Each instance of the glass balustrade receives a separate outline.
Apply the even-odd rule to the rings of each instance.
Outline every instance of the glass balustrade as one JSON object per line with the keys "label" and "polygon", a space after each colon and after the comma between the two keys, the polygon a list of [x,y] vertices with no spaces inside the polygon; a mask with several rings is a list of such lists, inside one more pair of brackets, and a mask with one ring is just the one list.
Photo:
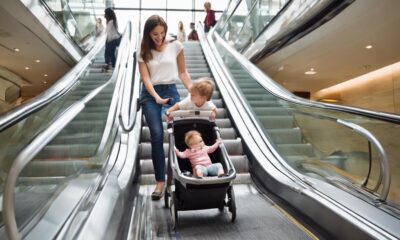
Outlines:
{"label": "glass balustrade", "polygon": [[221,17],[219,24],[216,27],[216,31],[232,46],[238,51],[241,52],[253,42],[265,29],[270,22],[289,1],[290,0],[270,0],[248,1],[241,1],[237,0],[235,1],[231,1],[227,9]]}
{"label": "glass balustrade", "polygon": [[88,51],[92,43],[91,39],[95,36],[95,31],[96,19],[94,5],[92,1],[78,0],[42,0],[42,2],[52,13],[58,21],[67,35],[84,50]]}
{"label": "glass balustrade", "polygon": [[[17,182],[17,186],[15,190],[15,207],[18,227],[20,228],[29,222],[32,223],[32,217],[42,211],[47,210],[49,203],[53,205],[57,204],[58,198],[68,199],[68,196],[61,196],[70,188],[76,184],[82,189],[95,185],[96,180],[98,182],[104,171],[108,158],[111,154],[112,146],[114,143],[118,126],[117,124],[113,124],[111,130],[112,134],[104,140],[103,134],[104,134],[112,96],[115,84],[110,84],[105,88],[89,102],[87,103],[85,108],[52,140],[45,146],[23,170],[19,176]],[[78,96],[74,95],[69,97],[72,102]],[[80,198],[84,196],[83,192],[76,195]],[[27,197],[33,201],[26,201]],[[26,212],[26,208],[33,209]],[[99,149],[103,143],[104,146]]]}
{"label": "glass balustrade", "polygon": [[[85,109],[63,130],[59,133],[57,137],[46,146],[24,170],[18,180],[18,186],[16,190],[16,205],[18,223],[22,225],[27,222],[34,212],[46,203],[51,196],[59,191],[60,187],[72,177],[83,173],[100,171],[104,164],[104,157],[97,157],[97,149],[103,134],[115,83],[112,83],[87,104]],[[55,119],[66,111],[71,105],[85,96],[96,87],[108,80],[109,75],[91,73],[90,75],[84,71],[79,80],[72,89],[63,96],[47,106],[0,133],[0,172],[1,194],[3,193],[4,183],[10,168],[18,154],[42,131]],[[32,209],[26,212],[26,196],[32,194],[32,203],[27,205]],[[107,142],[106,147],[109,155],[110,148]],[[108,141],[113,141],[111,137]]]}
{"label": "glass balustrade", "polygon": [[[338,119],[347,122],[356,124],[366,129],[374,135],[382,145],[389,158],[392,178],[388,199],[393,205],[400,203],[400,169],[399,154],[400,144],[397,138],[400,134],[400,125],[366,117],[359,115],[298,104],[280,98],[266,90],[230,52],[226,50],[226,43],[221,41],[215,41],[216,46],[239,93],[243,98],[251,114],[266,137],[277,152],[291,168],[301,174],[325,181],[338,187],[349,190],[354,193],[361,192],[368,195],[370,193],[378,196],[382,189],[380,175],[380,160],[377,149],[372,146],[366,137],[339,123]],[[276,87],[272,81],[268,84]]]}
{"label": "glass balustrade", "polygon": [[[119,96],[123,96],[126,89],[121,86],[126,75],[126,65],[128,60],[132,61],[132,43],[131,28],[127,28],[128,33],[124,35],[120,46],[127,50],[118,55],[116,71],[111,75],[97,70],[96,63],[105,61],[101,50],[93,60],[95,65],[89,65],[86,70],[82,72],[77,82],[67,93],[13,126],[0,133],[0,138],[8,141],[0,141],[1,193],[4,199],[9,199],[8,190],[4,191],[6,178],[12,164],[15,170],[21,165],[21,154],[33,154],[27,158],[32,159],[22,170],[18,176],[14,190],[14,201],[15,217],[17,226],[23,237],[30,230],[30,226],[35,226],[32,231],[41,231],[44,223],[50,218],[54,227],[48,228],[48,235],[56,236],[58,229],[76,209],[76,205],[86,207],[104,178],[113,166],[116,160],[115,144],[119,136],[118,131],[119,126],[117,113],[122,100]],[[65,121],[66,126],[61,126],[59,120]],[[75,117],[73,112],[81,109]],[[5,236],[0,231],[0,239]],[[42,134],[54,133],[54,136]],[[5,225],[2,218],[0,225]],[[41,140],[44,146],[38,145]],[[49,139],[47,143],[43,136]],[[39,152],[34,153],[35,147]],[[74,118],[68,121],[68,117]]]}

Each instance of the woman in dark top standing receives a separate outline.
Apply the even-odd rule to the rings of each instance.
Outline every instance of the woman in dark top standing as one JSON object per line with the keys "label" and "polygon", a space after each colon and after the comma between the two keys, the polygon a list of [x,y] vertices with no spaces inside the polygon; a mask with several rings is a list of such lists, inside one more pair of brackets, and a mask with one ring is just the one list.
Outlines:
{"label": "woman in dark top standing", "polygon": [[116,60],[115,51],[120,42],[121,38],[121,36],[118,31],[118,25],[115,13],[111,8],[107,8],[106,10],[105,8],[105,13],[104,17],[106,18],[107,27],[106,28],[106,35],[107,33],[105,48],[105,55],[106,70],[110,70],[115,67]]}

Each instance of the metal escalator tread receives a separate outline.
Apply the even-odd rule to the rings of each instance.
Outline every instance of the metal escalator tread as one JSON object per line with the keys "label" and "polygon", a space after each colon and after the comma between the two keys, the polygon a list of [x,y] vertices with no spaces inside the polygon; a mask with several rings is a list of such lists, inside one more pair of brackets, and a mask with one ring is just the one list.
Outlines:
{"label": "metal escalator tread", "polygon": [[263,195],[255,188],[253,184],[234,184],[236,198],[238,219],[233,223],[230,222],[230,213],[225,209],[223,213],[216,209],[212,209],[204,211],[179,211],[179,226],[175,231],[170,228],[171,216],[169,210],[164,207],[163,201],[151,201],[150,195],[154,187],[153,185],[141,185],[134,209],[136,209],[135,218],[136,229],[140,229],[140,226],[147,226],[138,233],[140,239],[158,238],[163,239],[252,239],[318,239],[314,235],[282,209],[277,206],[274,202]]}

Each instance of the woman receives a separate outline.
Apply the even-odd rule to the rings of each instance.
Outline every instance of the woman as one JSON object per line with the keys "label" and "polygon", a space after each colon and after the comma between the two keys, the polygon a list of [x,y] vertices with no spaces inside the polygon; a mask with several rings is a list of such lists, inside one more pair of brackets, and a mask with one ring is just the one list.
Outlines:
{"label": "woman", "polygon": [[186,34],[184,29],[183,22],[181,21],[179,21],[178,25],[178,29],[177,40],[181,41],[179,42],[184,42],[186,39]]}
{"label": "woman", "polygon": [[107,8],[106,10],[105,8],[105,13],[104,17],[106,18],[107,27],[106,28],[106,35],[107,33],[105,48],[105,61],[106,65],[105,70],[110,70],[115,67],[116,61],[115,51],[117,46],[119,45],[121,38],[121,36],[118,31],[118,26],[116,16],[114,12],[111,8]]}
{"label": "woman", "polygon": [[152,200],[159,200],[163,195],[165,179],[165,158],[163,146],[163,132],[162,117],[167,109],[180,100],[179,94],[176,87],[175,81],[179,79],[183,82],[184,86],[189,89],[191,85],[191,79],[186,69],[183,49],[183,45],[178,41],[172,41],[170,42],[165,40],[168,27],[164,20],[159,15],[154,15],[148,18],[144,26],[143,37],[139,55],[138,53],[139,70],[144,86],[141,95],[142,108],[148,125],[150,130],[151,138],[152,158],[156,181],[156,186],[152,196]]}

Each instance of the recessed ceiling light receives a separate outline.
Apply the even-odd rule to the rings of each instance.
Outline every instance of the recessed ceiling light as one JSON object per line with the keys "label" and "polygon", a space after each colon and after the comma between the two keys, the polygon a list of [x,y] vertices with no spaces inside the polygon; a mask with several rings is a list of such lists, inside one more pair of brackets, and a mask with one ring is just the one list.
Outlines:
{"label": "recessed ceiling light", "polygon": [[47,84],[47,81],[42,81],[43,84]]}
{"label": "recessed ceiling light", "polygon": [[310,70],[305,72],[304,74],[309,75],[313,75],[317,73],[314,69],[315,68],[310,68]]}
{"label": "recessed ceiling light", "polygon": [[318,100],[322,102],[335,103],[340,102],[340,100],[336,99],[328,98],[325,98]]}
{"label": "recessed ceiling light", "polygon": [[35,61],[36,63],[40,63],[40,59],[36,59]]}
{"label": "recessed ceiling light", "polygon": [[13,49],[15,52],[19,52],[21,50],[19,48],[15,48]]}
{"label": "recessed ceiling light", "polygon": [[368,49],[372,49],[374,47],[372,45],[368,45],[364,48]]}
{"label": "recessed ceiling light", "polygon": [[48,77],[48,74],[44,74],[44,77]]}
{"label": "recessed ceiling light", "polygon": [[30,69],[27,65],[25,68],[25,70],[29,70]]}

